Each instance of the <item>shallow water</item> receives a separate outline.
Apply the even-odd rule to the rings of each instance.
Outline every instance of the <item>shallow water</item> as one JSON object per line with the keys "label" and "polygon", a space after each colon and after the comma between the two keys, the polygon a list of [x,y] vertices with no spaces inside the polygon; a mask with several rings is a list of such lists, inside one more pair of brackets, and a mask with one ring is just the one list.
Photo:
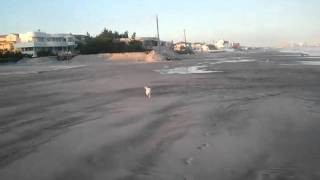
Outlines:
{"label": "shallow water", "polygon": [[296,48],[283,49],[279,52],[288,53],[302,53],[307,54],[311,56],[320,56],[320,47],[298,47]]}
{"label": "shallow water", "polygon": [[306,56],[308,57],[303,57],[306,59],[320,59],[320,56]]}
{"label": "shallow water", "polygon": [[219,61],[211,63],[209,63],[214,65],[215,64],[232,63],[237,63],[250,62],[254,62],[257,60],[251,59],[242,59],[238,60],[233,60]]}
{"label": "shallow water", "polygon": [[320,65],[320,61],[299,61],[297,62],[303,65]]}
{"label": "shallow water", "polygon": [[282,65],[291,66],[306,65],[319,66],[320,65],[320,61],[297,61],[293,63],[280,64]]}
{"label": "shallow water", "polygon": [[160,70],[155,70],[155,71],[160,73],[161,74],[198,74],[215,73],[220,73],[224,71],[216,71],[206,70],[205,68],[209,67],[205,65],[200,65],[202,66],[196,66],[182,67],[178,67],[170,69],[165,68]]}

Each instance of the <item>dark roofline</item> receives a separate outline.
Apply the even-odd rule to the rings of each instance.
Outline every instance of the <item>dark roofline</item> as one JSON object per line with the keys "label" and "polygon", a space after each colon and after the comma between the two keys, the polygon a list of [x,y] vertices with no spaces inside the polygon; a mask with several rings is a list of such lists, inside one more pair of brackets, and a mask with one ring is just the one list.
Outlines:
{"label": "dark roofline", "polygon": [[0,37],[5,37],[11,34],[16,35],[19,36],[19,34],[17,33],[10,33],[10,34],[2,35],[0,35]]}

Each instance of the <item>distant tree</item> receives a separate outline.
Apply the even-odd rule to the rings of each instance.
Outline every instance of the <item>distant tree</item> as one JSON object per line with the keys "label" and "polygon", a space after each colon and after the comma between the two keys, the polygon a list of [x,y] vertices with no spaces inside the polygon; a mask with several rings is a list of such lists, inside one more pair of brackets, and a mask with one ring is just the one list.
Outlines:
{"label": "distant tree", "polygon": [[114,35],[112,31],[105,28],[104,29],[96,38],[101,39],[108,41],[112,41],[114,39]]}
{"label": "distant tree", "polygon": [[[125,42],[116,41],[114,40],[121,38],[128,38],[128,30],[123,33],[119,33],[116,31],[112,32],[114,31],[109,30],[105,27],[102,32],[98,35],[96,37],[86,38],[85,42],[80,44],[79,47],[80,53],[85,54],[105,53],[122,52],[144,51],[143,47],[141,42],[133,40],[129,44],[123,43]],[[132,38],[134,38],[135,40],[136,33],[133,33]]]}
{"label": "distant tree", "polygon": [[121,38],[121,35],[116,31],[115,30],[113,37],[113,38],[117,39]]}
{"label": "distant tree", "polygon": [[132,40],[135,40],[136,38],[136,32],[134,32],[131,37]]}
{"label": "distant tree", "polygon": [[145,51],[142,45],[142,42],[140,41],[133,40],[132,42],[131,40],[128,46],[128,51],[131,52],[140,52]]}
{"label": "distant tree", "polygon": [[16,62],[22,59],[25,55],[24,55],[20,52],[15,52],[4,50],[0,50],[0,63],[3,63]]}
{"label": "distant tree", "polygon": [[123,38],[129,38],[129,34],[128,31],[125,31],[123,35]]}

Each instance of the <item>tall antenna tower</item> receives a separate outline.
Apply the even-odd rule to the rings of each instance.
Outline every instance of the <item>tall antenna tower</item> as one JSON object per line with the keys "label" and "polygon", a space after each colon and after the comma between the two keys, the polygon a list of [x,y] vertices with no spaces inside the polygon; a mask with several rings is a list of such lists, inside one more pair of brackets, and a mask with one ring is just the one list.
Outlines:
{"label": "tall antenna tower", "polygon": [[158,15],[156,15],[156,20],[157,30],[157,34],[158,46],[160,46],[160,39],[159,28]]}
{"label": "tall antenna tower", "polygon": [[184,38],[185,44],[187,44],[186,31],[184,28]]}

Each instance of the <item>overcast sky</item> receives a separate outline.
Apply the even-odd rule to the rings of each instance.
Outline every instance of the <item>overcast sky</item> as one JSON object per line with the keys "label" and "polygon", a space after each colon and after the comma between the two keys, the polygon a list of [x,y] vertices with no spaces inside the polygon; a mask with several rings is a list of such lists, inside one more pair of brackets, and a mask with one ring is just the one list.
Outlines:
{"label": "overcast sky", "polygon": [[212,0],[96,0],[2,0],[0,8],[0,34],[15,33],[21,33],[40,29],[45,32],[52,33],[64,33],[68,32],[84,34],[88,32],[94,35],[100,32],[104,27],[122,32],[128,30],[130,34],[135,31],[138,36],[155,36],[156,32],[155,19],[155,15],[159,14],[161,39],[179,41],[183,39],[183,29],[187,30],[188,41],[201,41],[208,42],[220,39],[226,39],[240,42],[247,45],[274,46],[293,41],[296,42],[320,42],[320,0]]}

